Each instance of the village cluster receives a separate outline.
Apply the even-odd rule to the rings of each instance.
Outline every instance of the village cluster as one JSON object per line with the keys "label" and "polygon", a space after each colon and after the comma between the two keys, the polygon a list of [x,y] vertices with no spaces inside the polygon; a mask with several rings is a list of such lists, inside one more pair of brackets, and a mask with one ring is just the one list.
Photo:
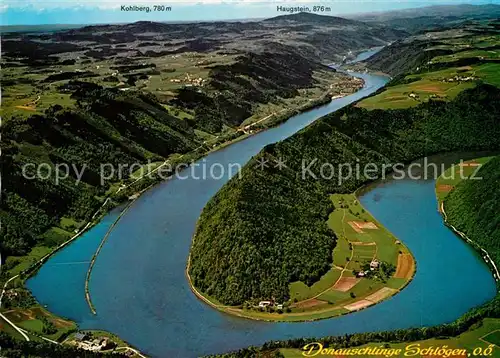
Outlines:
{"label": "village cluster", "polygon": [[456,75],[456,76],[446,79],[441,80],[441,82],[468,82],[472,81],[477,80],[477,78],[473,76],[462,76]]}
{"label": "village cluster", "polygon": [[283,304],[279,304],[273,301],[260,301],[258,305],[258,308],[264,308],[271,307],[277,310],[283,310],[284,306]]}
{"label": "village cluster", "polygon": [[187,72],[183,79],[171,79],[170,82],[175,83],[183,83],[187,87],[195,86],[202,87],[205,82],[206,82],[203,78],[199,77],[194,77],[192,76],[188,73]]}
{"label": "village cluster", "polygon": [[340,81],[330,85],[330,89],[332,93],[336,93],[337,94],[332,96],[332,99],[340,98],[353,93],[363,86],[364,82],[361,78],[353,77],[344,81]]}

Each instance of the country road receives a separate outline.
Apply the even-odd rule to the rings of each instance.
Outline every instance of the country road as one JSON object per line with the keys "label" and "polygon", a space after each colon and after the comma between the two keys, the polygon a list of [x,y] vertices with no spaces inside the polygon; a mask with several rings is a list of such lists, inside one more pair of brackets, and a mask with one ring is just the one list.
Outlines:
{"label": "country road", "polygon": [[2,300],[7,288],[8,284],[12,281],[18,277],[20,276],[18,275],[11,277],[10,279],[6,281],[2,289],[2,292],[0,294],[0,309],[2,305]]}
{"label": "country road", "polygon": [[26,341],[30,341],[30,339],[26,333],[18,327],[6,317],[1,313],[0,312],[0,317],[4,320],[10,325],[25,338]]}

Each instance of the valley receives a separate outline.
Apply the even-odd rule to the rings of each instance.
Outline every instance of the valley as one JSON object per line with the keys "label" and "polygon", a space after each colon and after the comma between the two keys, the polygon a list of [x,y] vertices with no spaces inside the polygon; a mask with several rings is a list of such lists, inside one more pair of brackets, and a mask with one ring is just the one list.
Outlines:
{"label": "valley", "polygon": [[[429,181],[375,184],[401,164],[440,153],[500,150],[499,97],[499,23],[480,12],[464,22],[453,20],[429,31],[429,19],[402,22],[365,17],[365,21],[301,13],[260,20],[174,24],[143,21],[127,24],[98,25],[51,32],[9,32],[2,38],[2,148],[1,256],[0,338],[8,348],[34,352],[55,350],[62,357],[79,352],[141,357],[145,355],[181,357],[227,352],[226,357],[269,355],[295,357],[314,334],[326,344],[342,347],[379,343],[392,346],[423,340],[425,346],[442,337],[451,345],[468,348],[496,325],[498,273],[489,270],[498,263],[497,247],[488,239],[495,236],[495,200],[481,196],[482,207],[472,205],[479,192],[469,184],[437,181],[437,195],[444,203],[449,220],[489,252],[484,260],[445,227],[433,202],[435,185]],[[200,179],[189,170],[200,164],[241,166],[239,175]],[[347,177],[339,170],[345,166],[377,166],[375,171]],[[467,268],[478,288],[465,294],[464,285],[473,283],[467,274],[459,281],[450,276]],[[424,211],[431,229],[414,221]],[[467,214],[465,207],[489,217],[489,221]],[[492,179],[481,186],[483,193],[493,192]],[[433,252],[424,256],[420,236]],[[492,158],[484,171],[494,178]],[[465,296],[460,302],[444,304],[457,295]],[[398,215],[406,215],[404,224],[396,224]]]}
{"label": "valley", "polygon": [[[390,41],[404,33],[384,29],[345,19],[298,15],[248,23],[199,23],[194,26],[141,22],[125,25],[93,26],[52,33],[7,33],[3,43],[3,102],[5,167],[9,174],[5,179],[7,189],[0,214],[6,227],[6,236],[2,243],[2,253],[11,257],[6,263],[5,277],[21,272],[81,229],[102,204],[106,204],[101,213],[159,180],[155,175],[160,163],[169,163],[172,167],[200,158],[205,154],[279,123],[293,115],[355,92],[363,85],[362,80],[348,76],[322,64],[320,60],[341,61],[348,51],[357,51]],[[319,53],[313,52],[316,37],[342,33],[341,38],[347,38],[349,32],[371,34],[349,43],[335,39]],[[75,168],[66,172],[61,189],[53,185],[63,165]],[[41,173],[53,182],[23,179],[26,164],[30,175]],[[112,173],[103,172],[102,164],[115,168],[120,164],[124,170]],[[28,211],[33,219],[28,228],[20,220]],[[303,41],[302,46],[292,47],[291,42]],[[138,181],[138,173],[148,177]],[[281,33],[288,33],[285,41]],[[28,263],[24,257],[29,253]]]}

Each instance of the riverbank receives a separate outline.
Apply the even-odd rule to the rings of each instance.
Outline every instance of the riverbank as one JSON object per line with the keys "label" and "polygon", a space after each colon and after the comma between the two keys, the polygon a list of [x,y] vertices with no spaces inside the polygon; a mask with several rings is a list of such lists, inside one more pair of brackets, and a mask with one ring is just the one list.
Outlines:
{"label": "riverbank", "polygon": [[397,294],[410,283],[416,273],[416,262],[410,251],[401,241],[397,239],[361,205],[355,194],[335,194],[330,197],[336,209],[329,215],[328,225],[338,239],[332,254],[333,260],[330,270],[310,287],[299,281],[290,283],[290,300],[281,304],[267,304],[264,308],[261,303],[249,301],[239,306],[227,306],[201,292],[194,286],[189,272],[192,257],[189,256],[186,271],[186,275],[190,288],[197,297],[213,308],[228,314],[244,318],[266,321],[289,322],[311,321],[344,315],[370,307],[384,301]]}
{"label": "riverbank", "polygon": [[475,180],[477,173],[481,167],[490,161],[494,157],[483,157],[459,163],[444,171],[436,181],[436,194],[438,205],[438,210],[442,216],[445,224],[448,227],[460,238],[473,248],[482,258],[491,270],[494,278],[497,283],[500,281],[500,274],[497,266],[487,250],[486,250],[480,245],[472,240],[464,233],[456,228],[453,224],[449,222],[445,209],[446,198],[451,191],[464,180]]}
{"label": "riverbank", "polygon": [[[161,321],[149,316],[153,307],[155,312],[178,312],[187,306],[191,312],[202,310],[201,315],[216,311],[208,308],[191,293],[184,275],[192,232],[201,209],[226,180],[208,178],[203,180],[189,178],[189,171],[185,171],[183,180],[174,177],[166,183],[156,186],[139,198],[137,204],[133,206],[116,227],[100,255],[100,264],[95,267],[92,281],[93,299],[98,307],[104,307],[111,300],[109,309],[100,309],[97,316],[91,315],[83,295],[78,294],[85,278],[84,269],[77,265],[65,266],[65,273],[60,272],[57,266],[45,265],[38,275],[28,281],[28,286],[39,300],[59,314],[72,317],[82,329],[105,329],[127,339],[146,353],[161,356],[167,346],[158,345],[162,338],[156,336],[162,332],[172,335],[179,331],[178,323],[190,314],[175,318],[170,314],[161,314]],[[209,166],[213,163],[238,163],[242,165],[263,147],[270,143],[282,140],[323,116],[365,96],[384,85],[386,79],[364,74],[358,74],[367,83],[359,93],[336,100],[295,117],[276,128],[260,132],[223,150],[213,152],[199,163]],[[95,226],[84,240],[77,241],[60,255],[52,259],[52,263],[79,261],[83,257],[91,257],[117,214],[106,217],[106,222]],[[174,349],[184,357],[191,356],[196,352],[204,352],[202,347],[193,348],[187,339],[169,342],[169,347],[187,344],[185,348]],[[47,288],[55,284],[59,287],[65,287],[67,294],[56,296],[50,295]],[[192,331],[201,331],[199,320],[192,320]],[[135,283],[129,282],[143,274],[148,275]],[[153,325],[162,325],[154,331],[143,326]],[[126,321],[130,319],[134,321],[115,325],[114,320]],[[151,286],[147,277],[155,279],[156,283]],[[116,312],[124,306],[126,315]],[[216,342],[224,333],[209,340]],[[202,332],[215,334],[213,328]],[[181,306],[171,306],[176,302],[182,302]],[[136,315],[144,307],[147,312]],[[125,266],[115,270],[124,264],[123,257],[127,258]],[[159,205],[150,213],[149,207]],[[159,301],[163,302],[159,308],[155,306]],[[142,326],[139,331],[148,335],[138,333],[137,326]],[[149,228],[144,238],[144,227]],[[143,210],[149,211],[146,216],[142,215]],[[239,339],[235,339],[233,343],[238,345]],[[136,239],[141,243],[135,246]],[[189,196],[189,200],[180,199]],[[152,346],[147,342],[156,342]]]}
{"label": "riverbank", "polygon": [[[294,105],[288,104],[283,110],[255,119],[250,123],[236,127],[226,133],[206,141],[196,149],[181,155],[175,154],[166,159],[162,164],[144,174],[114,183],[106,195],[102,197],[102,206],[98,208],[89,222],[77,222],[70,218],[63,218],[70,223],[69,228],[63,230],[69,239],[56,248],[52,246],[35,247],[31,252],[22,257],[18,257],[14,259],[22,261],[20,265],[5,265],[5,270],[9,273],[4,281],[0,276],[0,285],[13,276],[9,272],[24,273],[29,273],[28,278],[35,272],[38,263],[43,263],[60,249],[64,247],[90,228],[111,209],[125,202],[127,198],[152,183],[147,181],[143,186],[139,185],[147,177],[153,176],[163,167],[168,164],[177,165],[186,165],[214,152],[246,138],[263,130],[274,127],[282,123],[292,116],[325,104],[331,100],[330,92],[337,93],[343,88],[342,82],[352,89],[339,95],[345,96],[360,89],[364,82],[352,83],[353,76],[346,75],[344,80],[331,71],[330,77],[319,76],[321,84],[311,90],[312,94],[322,93],[317,97],[308,99],[305,92],[300,94],[301,101]],[[331,80],[334,88],[329,88],[324,84]],[[154,178],[154,182],[160,182],[163,178]],[[37,265],[32,262],[37,260]],[[252,118],[250,116],[245,122]]]}
{"label": "riverbank", "polygon": [[[382,343],[386,349],[398,349],[407,350],[411,346],[421,349],[447,346],[448,349],[464,349],[463,355],[478,354],[488,356],[496,356],[498,352],[497,335],[499,328],[500,320],[493,318],[480,319],[482,311],[487,311],[487,306],[495,303],[489,303],[472,311],[450,324],[438,326],[427,330],[434,333],[429,336],[417,331],[416,335],[426,337],[426,340],[414,340],[408,341],[402,337],[408,334],[403,333],[399,338],[395,335],[393,339],[366,339],[372,343],[363,344],[358,348],[379,347]],[[474,180],[482,177],[478,174],[481,167],[489,162],[494,157],[478,157],[478,158],[454,163],[438,177],[434,184],[434,193],[437,200],[437,209],[446,227],[470,247],[474,249],[490,268],[498,285],[498,273],[497,268],[488,251],[475,242],[449,222],[444,205],[449,194],[461,183],[466,180]],[[303,356],[304,349],[290,342],[281,342],[280,347],[287,347],[293,346],[298,348],[278,348],[285,358],[292,358]],[[443,336],[442,331],[446,332],[446,339],[438,338]],[[357,336],[364,341],[363,333]],[[313,356],[316,351],[314,347],[310,355]],[[325,342],[322,338],[317,342]],[[238,357],[237,353],[232,357]],[[302,346],[307,345],[303,342]]]}
{"label": "riverbank", "polygon": [[[115,185],[116,190],[107,197],[89,221],[73,236],[68,240],[54,249],[45,254],[40,258],[36,258],[36,262],[32,264],[27,268],[20,271],[14,276],[6,280],[5,285],[2,290],[2,295],[7,290],[10,283],[16,280],[21,280],[20,284],[23,288],[26,280],[35,275],[42,266],[45,263],[55,254],[79,238],[97,224],[106,214],[110,210],[120,205],[126,200],[130,198],[134,201],[144,192],[151,187],[161,181],[160,177],[152,180],[143,180],[148,179],[164,165],[169,161],[167,161],[150,172],[143,175],[128,184]],[[279,116],[275,116],[264,122],[258,122],[259,129],[251,133],[241,133],[242,135],[237,138],[227,141],[205,152],[199,153],[198,149],[193,152],[177,158],[177,161],[185,159],[187,164],[208,154],[220,150],[260,132],[278,125],[297,114],[302,113],[330,102],[331,98],[327,95],[321,97],[310,101],[299,109],[284,113]],[[88,274],[85,283],[85,296],[92,312],[95,314],[96,311],[90,299],[90,293],[89,284],[90,274]],[[95,254],[90,263],[95,262],[96,256]],[[141,184],[144,183],[145,189]]]}
{"label": "riverbank", "polygon": [[[166,179],[153,176],[163,167],[169,164],[173,167],[180,167],[194,162],[207,155],[226,148],[231,145],[248,138],[265,130],[273,128],[283,123],[292,117],[305,112],[327,104],[332,100],[332,97],[327,93],[315,99],[312,99],[301,107],[268,116],[265,122],[258,120],[244,127],[244,130],[237,131],[237,137],[229,139],[219,144],[212,146],[207,142],[208,149],[200,153],[198,147],[191,152],[181,155],[177,158],[167,159],[164,163],[145,173],[126,182],[118,183],[113,184],[117,191],[112,192],[105,199],[101,206],[97,209],[89,221],[74,235],[69,239],[54,249],[46,248],[49,251],[40,258],[35,256],[36,262],[19,272],[16,276],[22,276],[24,280],[34,275],[37,271],[49,258],[81,236],[101,220],[104,215],[114,208],[125,203],[129,197],[136,197],[144,192],[149,188],[158,183],[172,178],[172,175]],[[351,78],[358,78],[360,81],[357,90],[363,88],[364,82],[361,78],[350,75]],[[11,268],[7,271],[16,271],[17,267]],[[347,96],[349,94],[343,94],[340,98]],[[140,186],[143,181],[145,187]],[[7,281],[13,278],[11,276]]]}
{"label": "riverbank", "polygon": [[[411,284],[397,295],[367,310],[329,320],[299,323],[267,323],[226,315],[204,304],[190,290],[185,275],[186,264],[192,235],[201,210],[226,181],[209,178],[202,180],[192,177],[186,172],[183,180],[175,179],[155,187],[143,195],[116,227],[102,251],[92,279],[92,293],[100,314],[92,317],[81,293],[86,268],[75,265],[65,266],[63,273],[57,263],[75,261],[92,256],[116,214],[109,217],[86,236],[49,262],[28,284],[38,299],[56,313],[76,319],[82,329],[105,329],[118,334],[148,354],[161,357],[167,351],[178,357],[191,357],[263,344],[264,342],[300,337],[350,334],[360,332],[397,329],[450,322],[470,309],[487,301],[492,295],[491,276],[483,262],[445,227],[436,211],[434,188],[434,182],[395,181],[375,188],[361,197],[362,205],[409,247],[419,263],[418,272]],[[383,80],[366,75],[368,89],[359,94],[296,117],[276,129],[262,132],[221,151],[213,153],[199,162],[209,167],[213,163],[244,163],[268,144],[280,141],[327,113],[369,93],[383,84]],[[67,293],[53,297],[47,288],[62,286]],[[177,338],[165,343],[165,335]]]}

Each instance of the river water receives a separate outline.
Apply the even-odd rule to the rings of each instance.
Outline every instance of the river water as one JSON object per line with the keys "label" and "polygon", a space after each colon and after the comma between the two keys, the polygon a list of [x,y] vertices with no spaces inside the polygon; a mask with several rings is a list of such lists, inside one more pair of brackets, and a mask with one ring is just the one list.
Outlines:
{"label": "river water", "polygon": [[[268,323],[232,317],[211,308],[196,298],[187,284],[185,269],[195,224],[205,204],[226,182],[228,178],[196,180],[186,171],[187,180],[175,179],[160,184],[143,194],[116,225],[95,264],[90,286],[92,296],[98,315],[92,315],[84,299],[84,282],[89,260],[107,229],[120,212],[112,211],[97,225],[68,247],[52,257],[27,284],[40,303],[56,314],[73,319],[83,329],[102,329],[111,331],[149,355],[156,357],[192,357],[231,350],[272,340],[306,336],[320,336],[438,324],[452,321],[469,309],[492,298],[495,293],[494,281],[486,266],[476,254],[445,227],[437,211],[432,181],[395,181],[375,187],[362,196],[361,200],[368,210],[411,249],[417,261],[418,271],[412,283],[398,295],[368,309],[337,318],[313,322],[291,323]],[[293,117],[278,127],[265,131],[213,153],[201,160],[207,166],[213,163],[245,163],[266,145],[282,140],[319,118],[375,91],[386,83],[387,78],[374,75],[352,73],[365,80],[365,87],[355,94],[333,101],[328,104]]]}

